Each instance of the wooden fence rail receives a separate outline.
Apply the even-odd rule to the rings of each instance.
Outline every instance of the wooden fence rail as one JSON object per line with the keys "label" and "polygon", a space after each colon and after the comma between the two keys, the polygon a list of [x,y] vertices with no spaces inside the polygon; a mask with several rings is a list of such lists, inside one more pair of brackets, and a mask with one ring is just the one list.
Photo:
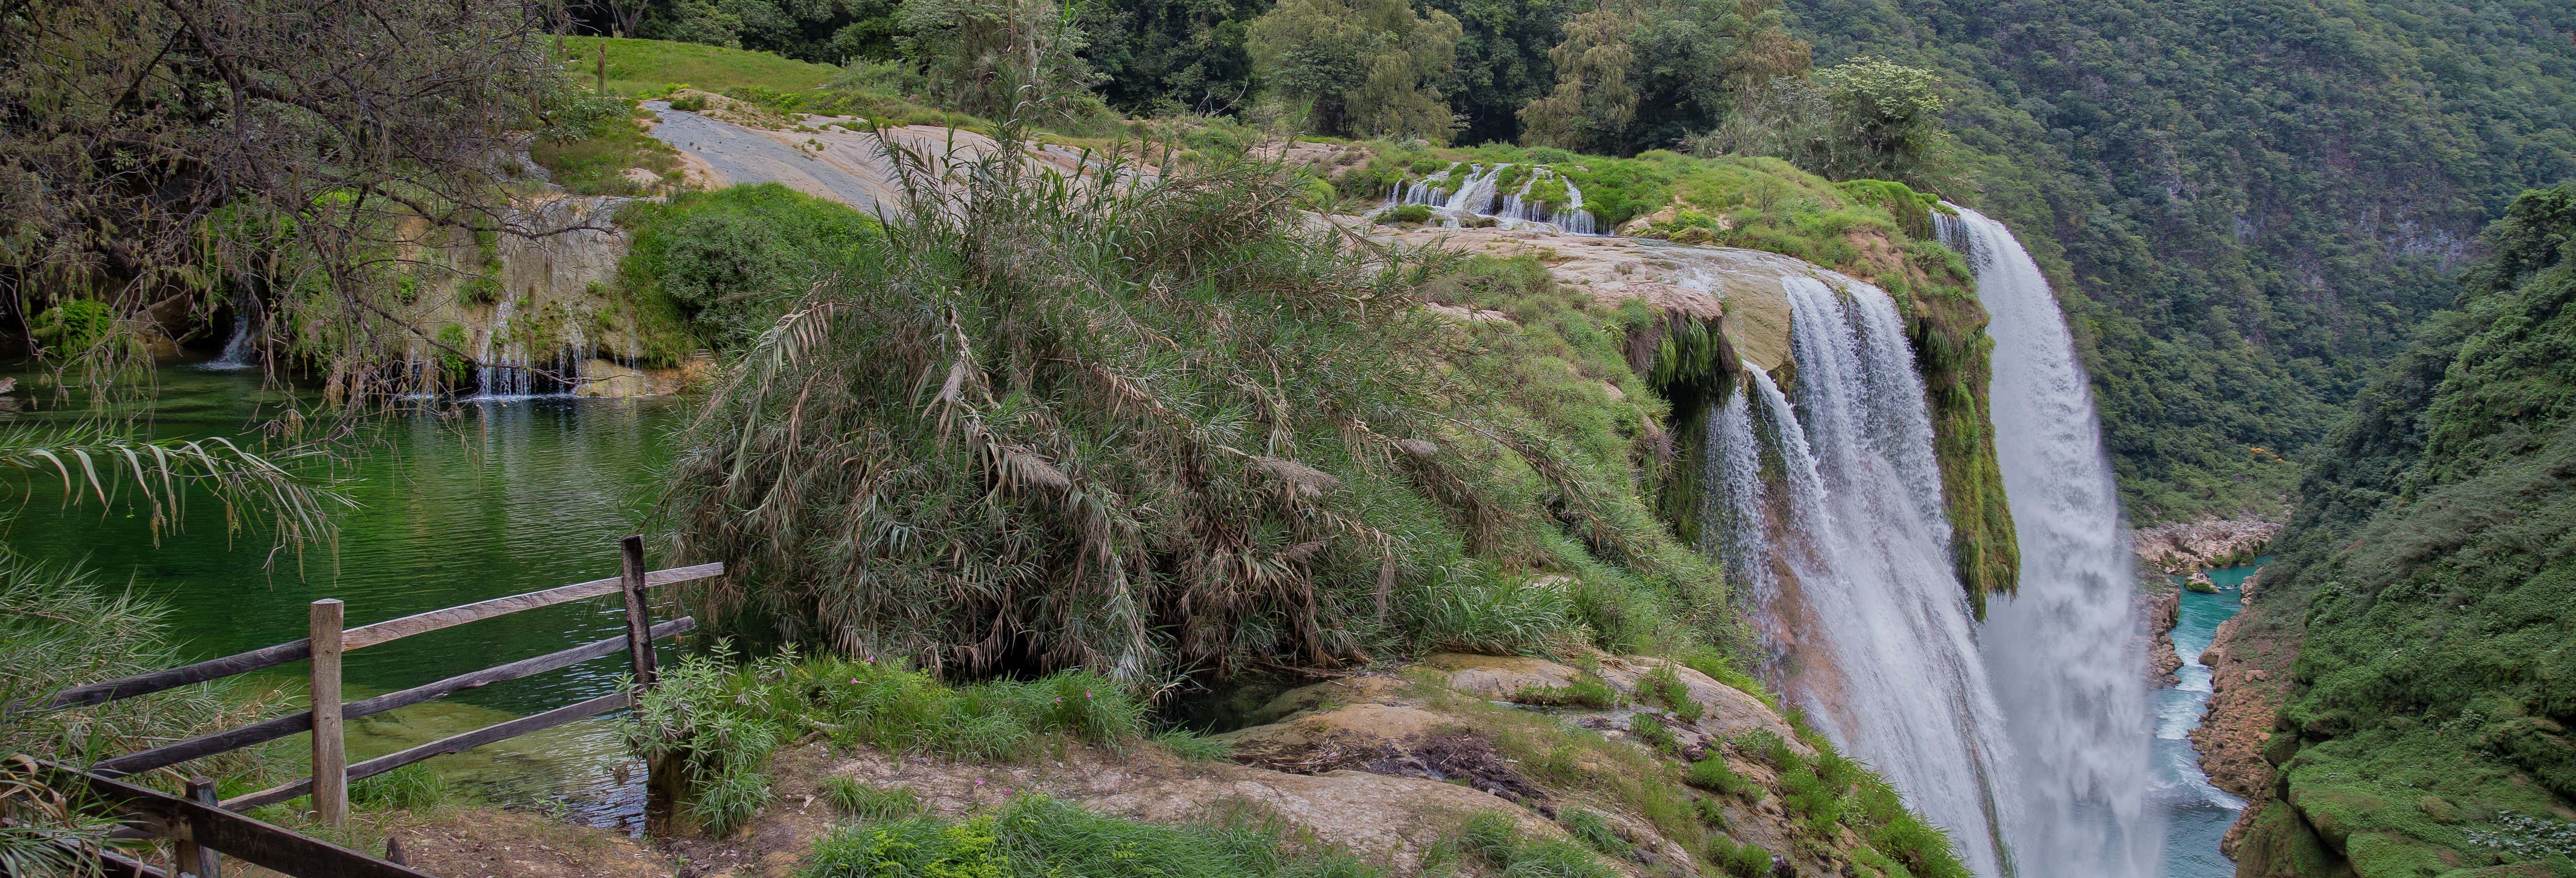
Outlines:
{"label": "wooden fence rail", "polygon": [[[214,851],[300,878],[433,878],[390,861],[375,859],[236,814],[240,811],[310,795],[317,819],[334,826],[346,820],[348,783],[420,761],[473,748],[627,707],[656,680],[652,642],[694,630],[695,620],[687,616],[655,624],[649,617],[647,597],[650,588],[718,576],[725,570],[717,563],[646,572],[638,535],[621,540],[621,576],[472,603],[352,628],[343,627],[343,604],[334,598],[312,602],[308,638],[174,668],[90,684],[6,706],[9,713],[50,711],[107,703],[310,658],[311,709],[95,762],[84,770],[46,764],[43,771],[54,786],[112,808],[134,832],[179,841],[179,866],[167,873],[107,851],[92,852],[114,874],[216,878]],[[346,652],[484,619],[623,592],[627,631],[606,639],[353,702],[341,701],[341,658]],[[344,720],[390,711],[491,684],[533,676],[622,652],[628,655],[633,686],[625,690],[527,717],[510,720],[350,765],[344,756]],[[312,775],[216,803],[211,781],[192,779],[186,799],[124,782],[119,778],[312,731]]]}

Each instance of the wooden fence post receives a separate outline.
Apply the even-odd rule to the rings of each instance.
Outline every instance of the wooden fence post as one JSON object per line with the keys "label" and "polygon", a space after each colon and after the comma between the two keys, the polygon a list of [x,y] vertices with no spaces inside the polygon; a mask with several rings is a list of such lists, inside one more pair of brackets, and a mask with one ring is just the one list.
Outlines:
{"label": "wooden fence post", "polygon": [[[218,878],[218,852],[201,845],[194,839],[195,833],[192,826],[188,838],[178,845],[177,869],[196,878]],[[216,782],[208,777],[195,777],[185,782],[186,798],[208,806],[218,806]]]}
{"label": "wooden fence post", "polygon": [[329,826],[343,825],[347,814],[347,768],[343,728],[341,676],[344,604],[335,598],[313,601],[310,611],[312,727],[312,800],[318,820]]}
{"label": "wooden fence post", "polygon": [[634,695],[638,697],[655,685],[657,674],[653,642],[649,634],[652,624],[646,602],[646,572],[640,535],[629,535],[621,540],[622,560],[622,586],[626,609],[631,663],[635,684]]}

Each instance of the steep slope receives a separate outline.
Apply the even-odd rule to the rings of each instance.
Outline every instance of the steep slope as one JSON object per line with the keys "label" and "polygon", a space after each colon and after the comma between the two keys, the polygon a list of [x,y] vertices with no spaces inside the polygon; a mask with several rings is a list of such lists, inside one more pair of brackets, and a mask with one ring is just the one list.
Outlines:
{"label": "steep slope", "polygon": [[2576,5],[2533,0],[2464,5],[2375,2],[2157,0],[1991,3],[1950,0],[1792,0],[1798,34],[1815,41],[1819,65],[1869,53],[1945,71],[1959,179],[1942,183],[1945,193],[2054,240],[2032,247],[2086,326],[2089,364],[2131,519],[2142,524],[2271,507],[2369,368],[2403,348],[2406,328],[2451,300],[2446,277],[2473,253],[2472,235],[2525,186],[2552,184],[2575,172]]}
{"label": "steep slope", "polygon": [[2266,573],[2257,608],[2278,619],[2303,619],[2305,641],[2294,666],[2295,685],[2264,755],[2280,766],[2279,800],[2258,811],[2238,852],[2242,875],[2434,875],[2489,866],[2511,866],[2492,874],[2570,874],[2575,863],[2576,749],[2564,727],[2576,718],[2576,639],[2567,626],[2576,604],[2576,385],[2576,185],[2526,194],[2488,234],[2495,260],[2471,274],[2461,308],[2435,315],[2363,394],[2311,469],[2283,557]]}

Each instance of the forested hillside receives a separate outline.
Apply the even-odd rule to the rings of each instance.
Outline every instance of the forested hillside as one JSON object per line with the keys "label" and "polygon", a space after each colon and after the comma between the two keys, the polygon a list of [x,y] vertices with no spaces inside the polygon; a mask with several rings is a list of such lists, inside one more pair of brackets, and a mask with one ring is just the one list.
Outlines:
{"label": "forested hillside", "polygon": [[2576,719],[2565,611],[2576,595],[2570,544],[2576,510],[2576,377],[2569,355],[2576,338],[2576,184],[2524,196],[2488,235],[2496,256],[2468,277],[2460,307],[2427,318],[2406,350],[2379,372],[2316,456],[2281,561],[2266,570],[2262,606],[2305,622],[2292,695],[2264,755],[2282,767],[2284,801],[2266,806],[2238,854],[2246,875],[2321,875],[2345,859],[2363,875],[2431,874],[2494,863],[2553,861],[2562,875],[2572,853],[2561,804],[2576,793],[2576,751],[2563,725]]}
{"label": "forested hillside", "polygon": [[2315,445],[2371,365],[2399,351],[2411,326],[2452,301],[2450,278],[2475,253],[2474,233],[2523,188],[2576,176],[2576,8],[2544,0],[2463,5],[2305,0],[2125,0],[1996,4],[1971,0],[1794,0],[1793,32],[1814,42],[1818,66],[1866,53],[1943,71],[1953,99],[1947,117],[1957,145],[1945,191],[2015,224],[2039,256],[2090,328],[2093,377],[2131,518],[2141,523],[2265,504],[2291,487],[2296,459]]}

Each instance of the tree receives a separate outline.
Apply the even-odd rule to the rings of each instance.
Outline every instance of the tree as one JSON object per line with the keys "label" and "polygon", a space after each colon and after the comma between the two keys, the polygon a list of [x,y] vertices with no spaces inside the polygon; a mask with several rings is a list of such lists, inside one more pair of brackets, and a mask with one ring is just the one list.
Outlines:
{"label": "tree", "polygon": [[1936,90],[1940,80],[1936,73],[1864,56],[1807,78],[1778,77],[1741,93],[1738,109],[1715,129],[1687,140],[1691,151],[1704,155],[1736,154],[1776,156],[1831,180],[1874,179],[1895,180],[1931,190],[1946,135],[1940,112],[1945,102]]}
{"label": "tree", "polygon": [[1454,123],[1442,91],[1453,73],[1461,27],[1452,15],[1436,10],[1419,17],[1401,0],[1286,0],[1249,27],[1249,46],[1256,72],[1274,100],[1309,103],[1310,123],[1318,132],[1372,136],[1407,136],[1445,142]]}
{"label": "tree", "polygon": [[1566,23],[1566,39],[1549,52],[1558,81],[1550,95],[1532,101],[1519,112],[1524,144],[1583,151],[1603,142],[1615,142],[1635,118],[1638,96],[1626,80],[1636,55],[1626,36],[1646,25],[1644,11],[1622,0],[1613,0]]}
{"label": "tree", "polygon": [[[544,126],[548,113],[568,104],[526,7],[483,0],[451,4],[364,0],[322,5],[284,0],[66,0],[0,7],[0,217],[0,294],[23,316],[78,299],[103,305],[121,342],[147,330],[171,332],[236,296],[259,296],[279,338],[291,320],[302,353],[330,372],[337,388],[363,396],[413,379],[398,354],[407,341],[435,342],[382,306],[386,270],[418,242],[464,231],[534,236],[548,232],[513,220],[503,163],[494,161],[512,131]],[[133,366],[139,345],[111,342],[76,353]]]}
{"label": "tree", "polygon": [[1941,78],[1931,70],[1902,66],[1874,56],[1863,56],[1829,69],[1819,77],[1827,87],[1837,129],[1844,131],[1834,173],[1826,175],[1837,179],[1870,178],[1894,180],[1914,180],[1941,141],[1944,132],[1939,114],[1946,102],[1935,90]]}
{"label": "tree", "polygon": [[1086,97],[1096,77],[1077,54],[1085,46],[1085,36],[1053,0],[904,0],[896,14],[903,36],[897,39],[906,57],[922,65],[933,95],[956,110],[995,118],[1010,115],[1021,105],[1044,111],[1066,111]]}
{"label": "tree", "polygon": [[1744,103],[1744,95],[1765,89],[1773,79],[1806,75],[1808,60],[1807,44],[1788,34],[1776,0],[1605,0],[1602,6],[1567,23],[1564,40],[1550,53],[1558,81],[1554,92],[1527,105],[1522,112],[1525,143],[1623,155],[1663,146],[1720,125]]}

